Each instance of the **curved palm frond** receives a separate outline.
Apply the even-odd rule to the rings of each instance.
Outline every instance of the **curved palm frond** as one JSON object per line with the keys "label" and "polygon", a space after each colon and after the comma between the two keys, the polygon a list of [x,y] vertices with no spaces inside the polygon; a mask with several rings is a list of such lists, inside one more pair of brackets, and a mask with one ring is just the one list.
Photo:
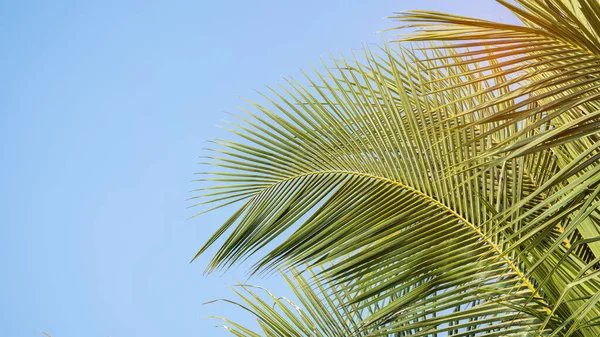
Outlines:
{"label": "curved palm frond", "polygon": [[[431,125],[446,117],[447,111],[431,108],[445,97],[427,96],[427,90],[412,75],[413,66],[402,59],[408,54],[386,51],[387,60],[369,53],[364,64],[338,61],[336,69],[318,84],[312,83],[318,96],[294,83],[295,93],[287,92],[286,107],[275,105],[286,119],[261,106],[257,106],[268,118],[255,115],[235,132],[253,145],[221,141],[228,149],[218,151],[222,155],[214,165],[230,169],[212,180],[229,183],[213,187],[218,193],[208,193],[209,201],[225,202],[246,196],[250,199],[209,241],[200,254],[235,224],[235,228],[215,256],[209,270],[222,266],[229,266],[259,249],[303,218],[298,229],[260,261],[255,268],[271,268],[283,262],[298,266],[305,263],[336,263],[323,272],[333,280],[342,283],[355,282],[362,293],[356,299],[368,305],[383,298],[391,298],[401,289],[406,293],[403,297],[389,303],[365,322],[403,331],[417,322],[424,329],[445,329],[441,325],[466,319],[464,329],[487,328],[517,334],[513,327],[526,325],[535,330],[546,319],[550,309],[513,257],[502,253],[503,239],[489,222],[493,215],[479,199],[487,198],[494,202],[497,192],[498,169],[490,170],[466,187],[461,180],[469,180],[469,172],[457,177],[444,175],[445,169],[482,150],[480,145],[460,146],[477,133],[446,136],[444,128],[432,129]],[[511,325],[506,325],[506,317],[511,317]],[[526,313],[514,312],[518,306]]]}

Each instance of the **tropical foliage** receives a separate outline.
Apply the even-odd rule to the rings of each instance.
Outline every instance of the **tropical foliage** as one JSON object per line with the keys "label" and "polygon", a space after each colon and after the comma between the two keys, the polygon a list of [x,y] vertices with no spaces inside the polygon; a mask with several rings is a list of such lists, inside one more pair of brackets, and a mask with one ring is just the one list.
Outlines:
{"label": "tropical foliage", "polygon": [[[200,188],[199,203],[213,208],[240,202],[241,206],[201,248],[198,255],[224,237],[207,271],[234,266],[251,255],[260,255],[251,272],[281,271],[298,298],[297,303],[257,288],[241,285],[237,304],[255,314],[265,336],[600,336],[600,3],[596,0],[519,0],[502,3],[524,23],[518,26],[426,11],[401,12],[392,17],[400,22],[397,34],[413,29],[390,44],[352,56],[335,58],[325,71],[308,76],[309,88],[289,78],[286,85],[264,96],[273,106],[256,105],[230,127],[238,141],[217,140],[210,165],[216,169],[204,178],[215,183]],[[227,328],[238,337],[261,335],[224,318]]]}

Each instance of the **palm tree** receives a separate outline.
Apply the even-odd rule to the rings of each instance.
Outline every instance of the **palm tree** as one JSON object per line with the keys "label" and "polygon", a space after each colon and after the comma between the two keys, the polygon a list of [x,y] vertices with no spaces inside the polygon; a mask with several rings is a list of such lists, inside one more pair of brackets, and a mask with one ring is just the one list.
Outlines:
{"label": "palm tree", "polygon": [[[216,208],[241,201],[241,206],[197,253],[201,254],[221,237],[226,237],[206,270],[225,269],[251,255],[262,254],[250,273],[280,270],[298,297],[298,303],[276,296],[263,289],[241,285],[238,304],[254,314],[266,336],[600,336],[600,3],[596,0],[517,0],[513,3],[498,0],[522,21],[522,27],[428,11],[399,12],[392,17],[417,31],[401,36],[396,47],[385,44],[375,51],[368,49],[350,58],[336,57],[323,73],[308,76],[309,89],[294,80],[264,96],[272,105],[271,109],[252,102],[255,109],[230,128],[240,141],[217,140],[211,165],[217,169],[206,178],[215,184],[200,189],[199,204],[211,204]],[[261,335],[224,318],[228,329],[236,336]],[[264,254],[264,247],[278,237],[278,244]]]}

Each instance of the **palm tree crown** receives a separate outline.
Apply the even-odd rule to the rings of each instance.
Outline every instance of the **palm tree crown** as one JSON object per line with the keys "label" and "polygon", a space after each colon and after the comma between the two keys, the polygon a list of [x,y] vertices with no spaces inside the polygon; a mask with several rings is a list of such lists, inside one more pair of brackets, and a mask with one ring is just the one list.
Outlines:
{"label": "palm tree crown", "polygon": [[[300,302],[276,296],[249,286],[241,286],[239,305],[255,314],[265,336],[600,336],[600,3],[596,0],[517,0],[513,3],[498,0],[524,22],[519,26],[426,11],[394,13],[402,28],[412,27],[414,32],[400,37],[396,48],[388,44],[347,58],[335,58],[324,72],[306,77],[312,86],[304,87],[294,80],[264,96],[272,107],[252,103],[254,109],[230,128],[242,141],[217,140],[208,180],[216,183],[202,188],[199,202],[216,208],[241,201],[241,206],[197,253],[225,238],[207,269],[227,268],[253,254],[262,254],[251,272],[281,270]],[[229,330],[238,337],[261,335],[224,318]],[[263,248],[277,237],[280,243],[265,253]]]}

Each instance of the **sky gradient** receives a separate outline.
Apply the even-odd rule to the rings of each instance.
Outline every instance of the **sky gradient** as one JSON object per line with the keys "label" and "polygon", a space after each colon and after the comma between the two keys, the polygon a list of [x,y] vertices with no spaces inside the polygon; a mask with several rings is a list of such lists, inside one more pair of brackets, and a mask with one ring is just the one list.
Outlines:
{"label": "sky gradient", "polygon": [[[234,208],[227,208],[187,221],[199,209],[188,209],[190,192],[201,184],[191,182],[208,139],[228,136],[215,125],[244,102],[238,96],[261,100],[253,90],[282,82],[281,76],[301,77],[300,68],[320,67],[320,57],[361,48],[364,43],[380,42],[382,37],[374,32],[394,25],[383,16],[405,9],[431,9],[514,23],[503,8],[491,1],[236,1],[0,1],[0,75],[0,153],[2,160],[0,179],[2,222],[0,228],[0,325],[3,336],[16,337],[42,336],[41,329],[56,337],[205,336],[230,336],[225,330],[213,327],[220,323],[201,316],[221,315],[254,327],[251,315],[223,304],[201,305],[206,301],[222,297],[235,298],[227,286],[246,279],[243,265],[228,272],[202,276],[211,252],[189,265],[191,257]],[[267,287],[277,294],[290,294],[278,277],[250,281]]]}

